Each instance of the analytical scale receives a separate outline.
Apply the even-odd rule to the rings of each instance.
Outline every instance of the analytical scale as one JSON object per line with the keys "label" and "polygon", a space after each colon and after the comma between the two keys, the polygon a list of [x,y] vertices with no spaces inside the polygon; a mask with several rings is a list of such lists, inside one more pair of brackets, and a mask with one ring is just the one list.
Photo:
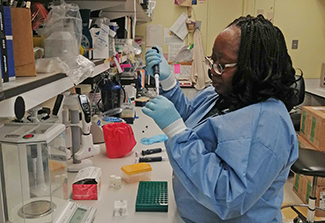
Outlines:
{"label": "analytical scale", "polygon": [[66,203],[68,198],[67,181],[67,160],[64,134],[65,126],[62,124],[38,123],[9,123],[0,125],[0,187],[1,191],[0,196],[0,223],[43,223],[52,222],[60,212]]}

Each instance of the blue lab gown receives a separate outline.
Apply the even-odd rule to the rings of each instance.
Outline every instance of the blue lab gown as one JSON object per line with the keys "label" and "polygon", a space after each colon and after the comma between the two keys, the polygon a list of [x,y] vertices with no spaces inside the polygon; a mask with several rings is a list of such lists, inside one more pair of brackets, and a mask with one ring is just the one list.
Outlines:
{"label": "blue lab gown", "polygon": [[234,223],[282,223],[282,217],[280,207],[283,200],[283,186],[287,179],[290,168],[298,156],[298,144],[295,131],[286,107],[281,101],[271,98],[266,101],[248,106],[238,110],[221,115],[215,115],[203,121],[200,120],[211,110],[219,96],[212,86],[201,91],[195,98],[190,101],[185,97],[178,84],[168,92],[163,92],[163,95],[172,101],[183,119],[187,129],[171,138],[165,143],[170,162],[174,170],[173,187],[178,210],[184,222],[209,223],[217,223],[221,222]]}

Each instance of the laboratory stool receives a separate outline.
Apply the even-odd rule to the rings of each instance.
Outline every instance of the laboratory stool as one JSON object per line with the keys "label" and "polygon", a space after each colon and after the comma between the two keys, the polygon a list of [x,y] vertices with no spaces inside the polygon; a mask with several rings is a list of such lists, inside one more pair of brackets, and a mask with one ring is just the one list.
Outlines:
{"label": "laboratory stool", "polygon": [[[325,177],[325,152],[318,151],[314,150],[299,148],[299,156],[295,163],[292,165],[291,170],[295,173],[313,177],[313,182],[312,189],[308,204],[292,204],[282,206],[281,209],[285,208],[290,207],[298,214],[298,217],[294,219],[294,223],[315,223],[313,222],[321,223],[325,223],[325,221],[314,221],[315,215],[315,210],[325,211],[325,209],[320,208],[315,206],[316,200],[316,193],[317,183],[318,177]],[[308,207],[307,218],[294,207]]]}

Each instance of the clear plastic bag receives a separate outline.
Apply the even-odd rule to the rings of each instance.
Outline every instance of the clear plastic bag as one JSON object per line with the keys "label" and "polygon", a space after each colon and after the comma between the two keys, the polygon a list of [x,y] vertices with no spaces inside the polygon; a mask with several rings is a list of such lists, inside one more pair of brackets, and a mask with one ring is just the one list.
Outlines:
{"label": "clear plastic bag", "polygon": [[74,4],[67,4],[63,2],[61,5],[53,6],[52,5],[52,9],[46,18],[44,28],[42,32],[45,38],[44,43],[45,53],[45,57],[60,57],[67,54],[72,55],[79,55],[82,36],[82,21],[78,5]]}
{"label": "clear plastic bag", "polygon": [[66,76],[70,77],[74,84],[77,85],[79,84],[87,78],[91,76],[94,70],[95,66],[95,64],[83,56],[81,55],[77,55],[79,56],[70,56],[60,57],[60,59],[65,65],[63,66],[64,72],[68,75]]}
{"label": "clear plastic bag", "polygon": [[[66,69],[68,68],[66,64],[61,61],[58,57],[53,57],[55,58],[43,58],[37,59],[35,60],[36,72],[39,73],[47,73],[62,72]],[[64,68],[65,65],[65,69]]]}
{"label": "clear plastic bag", "polygon": [[83,56],[81,55],[77,55],[79,56],[71,56],[47,58],[37,59],[36,62],[36,71],[39,73],[52,73],[57,72],[55,73],[61,72],[66,73],[67,76],[70,77],[74,84],[77,85],[79,84],[87,78],[92,75],[93,72],[95,67],[95,64]]}

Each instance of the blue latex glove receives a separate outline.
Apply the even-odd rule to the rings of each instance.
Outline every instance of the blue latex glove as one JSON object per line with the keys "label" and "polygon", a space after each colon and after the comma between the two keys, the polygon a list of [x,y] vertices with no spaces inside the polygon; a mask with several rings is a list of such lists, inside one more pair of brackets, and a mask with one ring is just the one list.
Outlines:
{"label": "blue latex glove", "polygon": [[171,124],[181,118],[180,114],[179,114],[174,105],[174,104],[165,97],[160,95],[155,98],[149,102],[146,103],[145,107],[142,108],[143,113],[153,118],[156,123],[162,130],[164,129]]}
{"label": "blue latex glove", "polygon": [[168,138],[165,134],[159,134],[161,135],[156,135],[149,138],[143,138],[139,141],[143,144],[146,145],[150,145],[155,143],[164,142],[164,141],[169,139]]}
{"label": "blue latex glove", "polygon": [[[160,49],[158,54],[156,50],[157,49],[151,49],[146,52],[145,59],[146,63],[147,71],[152,77],[153,75],[153,71],[152,67],[155,65],[159,64],[160,75],[159,78],[160,81],[167,79],[171,74],[171,71],[168,63],[162,53]],[[159,49],[157,45],[156,48],[158,48]]]}

